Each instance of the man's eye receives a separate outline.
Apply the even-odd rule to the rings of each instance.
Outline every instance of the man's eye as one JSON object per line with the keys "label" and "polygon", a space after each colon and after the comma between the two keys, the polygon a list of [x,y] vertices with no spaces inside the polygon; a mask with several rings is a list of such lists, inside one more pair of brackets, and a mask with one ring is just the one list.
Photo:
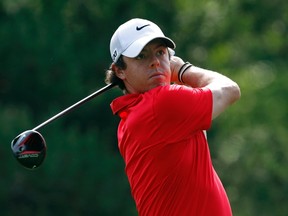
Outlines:
{"label": "man's eye", "polygon": [[157,52],[158,56],[161,56],[165,54],[166,53],[165,50],[160,50]]}
{"label": "man's eye", "polygon": [[146,56],[142,53],[141,53],[135,58],[138,60],[144,59],[145,57]]}

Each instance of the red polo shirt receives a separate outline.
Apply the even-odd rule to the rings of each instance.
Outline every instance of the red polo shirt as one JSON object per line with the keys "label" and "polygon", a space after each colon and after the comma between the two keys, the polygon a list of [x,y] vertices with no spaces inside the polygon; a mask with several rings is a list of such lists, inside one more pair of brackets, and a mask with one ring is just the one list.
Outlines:
{"label": "red polo shirt", "polygon": [[231,208],[225,191],[212,165],[209,149],[203,130],[208,130],[211,124],[212,108],[212,92],[206,88],[199,89],[176,85],[171,85],[155,88],[142,94],[130,94],[122,96],[114,100],[111,105],[114,114],[118,114],[121,118],[118,129],[118,143],[120,152],[126,164],[126,172],[130,185],[133,198],[140,216],[216,216],[232,216]]}

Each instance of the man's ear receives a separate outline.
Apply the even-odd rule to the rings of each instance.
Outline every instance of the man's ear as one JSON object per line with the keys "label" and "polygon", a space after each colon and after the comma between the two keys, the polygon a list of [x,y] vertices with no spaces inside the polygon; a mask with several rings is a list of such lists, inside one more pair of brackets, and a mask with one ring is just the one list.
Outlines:
{"label": "man's ear", "polygon": [[113,63],[112,65],[112,69],[115,73],[117,77],[123,80],[125,79],[125,74],[124,70],[117,66]]}

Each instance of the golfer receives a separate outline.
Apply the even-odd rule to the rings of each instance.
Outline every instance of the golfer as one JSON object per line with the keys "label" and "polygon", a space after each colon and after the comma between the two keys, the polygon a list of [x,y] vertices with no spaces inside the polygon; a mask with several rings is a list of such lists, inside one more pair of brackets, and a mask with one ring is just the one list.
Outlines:
{"label": "golfer", "polygon": [[110,68],[106,73],[106,83],[116,82],[125,94],[117,98],[111,103],[112,112],[121,118],[118,128],[118,146],[125,163],[125,169],[139,216],[231,216],[232,212],[225,190],[218,176],[213,167],[206,136],[206,130],[210,128],[212,120],[224,111],[232,104],[240,98],[240,89],[235,82],[219,73],[197,67],[173,55],[175,44],[172,40],[165,36],[159,27],[150,21],[136,18],[128,21],[119,27],[112,36],[110,44],[110,51],[113,62]]}

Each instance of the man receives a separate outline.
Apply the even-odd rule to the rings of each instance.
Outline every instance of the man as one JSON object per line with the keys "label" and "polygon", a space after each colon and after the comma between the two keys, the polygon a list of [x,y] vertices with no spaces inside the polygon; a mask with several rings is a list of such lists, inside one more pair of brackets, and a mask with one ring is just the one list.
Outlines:
{"label": "man", "polygon": [[230,105],[240,98],[240,90],[237,84],[228,78],[220,74],[194,66],[178,57],[171,55],[175,45],[173,41],[164,35],[157,25],[147,20],[139,19],[132,19],[120,26],[111,38],[110,51],[113,62],[106,75],[106,83],[116,82],[125,94],[111,102],[112,113],[119,115],[121,119],[118,129],[118,146],[126,165],[125,170],[130,184],[131,190],[139,215],[144,216],[192,216],[231,216],[232,212],[225,190],[214,169],[212,164],[205,132],[211,126],[211,121],[221,113]]}

